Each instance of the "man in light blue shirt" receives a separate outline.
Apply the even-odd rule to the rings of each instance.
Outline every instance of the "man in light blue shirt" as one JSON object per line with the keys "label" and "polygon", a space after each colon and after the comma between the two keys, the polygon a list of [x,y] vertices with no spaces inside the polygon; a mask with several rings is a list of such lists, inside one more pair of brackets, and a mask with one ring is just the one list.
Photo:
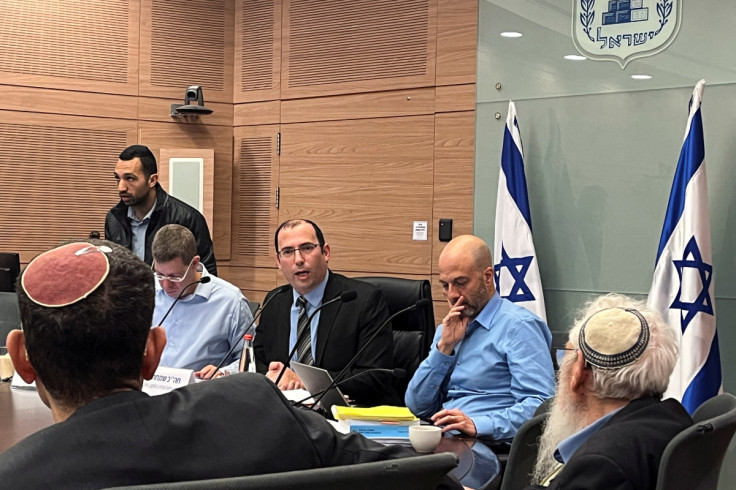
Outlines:
{"label": "man in light blue shirt", "polygon": [[438,328],[428,357],[423,361],[408,385],[405,402],[415,415],[431,419],[445,431],[456,430],[472,436],[484,436],[499,440],[511,439],[522,424],[531,417],[538,406],[553,394],[555,381],[550,349],[551,335],[545,322],[529,311],[502,298],[496,293],[490,248],[479,238],[465,234],[454,239],[445,247],[439,259],[440,282],[451,309]]}
{"label": "man in light blue shirt", "polygon": [[[157,278],[156,287],[156,302],[153,319],[155,327],[160,324],[166,332],[168,341],[161,358],[160,365],[197,370],[196,376],[208,379],[215,368],[224,358],[225,372],[237,372],[246,328],[252,323],[252,315],[247,300],[237,287],[218,277],[209,275],[196,252],[196,242],[192,233],[185,227],[178,225],[166,225],[157,232],[152,245],[153,259],[152,267]],[[180,300],[166,317],[167,312],[180,295]],[[197,283],[203,277],[211,278],[205,283]]]}

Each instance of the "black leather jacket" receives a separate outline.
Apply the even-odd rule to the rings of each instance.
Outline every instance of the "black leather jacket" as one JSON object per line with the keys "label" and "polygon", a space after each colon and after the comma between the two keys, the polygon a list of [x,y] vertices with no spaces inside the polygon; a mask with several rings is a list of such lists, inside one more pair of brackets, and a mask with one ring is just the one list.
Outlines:
{"label": "black leather jacket", "polygon": [[[179,224],[189,229],[193,233],[197,243],[197,253],[210,274],[217,275],[216,262],[212,242],[207,224],[202,214],[192,207],[178,199],[166,193],[157,182],[156,187],[156,204],[146,231],[145,248],[145,263],[152,264],[152,255],[151,248],[153,239],[157,231],[162,227],[168,224]],[[132,245],[132,232],[130,223],[127,216],[128,207],[121,201],[108,212],[105,222],[105,238],[113,242],[131,249]]]}

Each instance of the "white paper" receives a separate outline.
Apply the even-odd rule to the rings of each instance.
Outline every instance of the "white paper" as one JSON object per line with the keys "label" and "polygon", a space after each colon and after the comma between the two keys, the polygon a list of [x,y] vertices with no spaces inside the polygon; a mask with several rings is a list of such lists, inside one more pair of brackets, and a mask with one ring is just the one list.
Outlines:
{"label": "white paper", "polygon": [[413,240],[417,240],[424,241],[428,240],[428,221],[413,221]]}

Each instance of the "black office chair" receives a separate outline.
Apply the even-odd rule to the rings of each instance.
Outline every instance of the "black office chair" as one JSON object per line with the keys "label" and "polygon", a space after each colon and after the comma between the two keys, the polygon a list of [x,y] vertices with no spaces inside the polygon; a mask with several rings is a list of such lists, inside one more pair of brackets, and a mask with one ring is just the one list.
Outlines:
{"label": "black office chair", "polygon": [[20,272],[20,258],[18,253],[4,252],[0,252],[0,292],[15,292],[15,287],[17,278]]}
{"label": "black office chair", "polygon": [[543,415],[543,414],[547,414],[551,411],[552,405],[554,401],[554,397],[550,397],[542,402],[537,408],[534,413],[534,416]]}
{"label": "black office chair", "polygon": [[252,315],[254,315],[257,313],[256,312],[260,306],[260,302],[254,301],[248,301],[250,312],[251,310]]}
{"label": "black office chair", "polygon": [[522,425],[513,440],[501,481],[501,490],[513,490],[526,487],[531,484],[531,476],[538,453],[538,443],[543,431],[543,427],[550,413],[545,412],[541,414],[536,415]]}
{"label": "black office chair", "polygon": [[721,467],[725,454],[736,428],[736,397],[725,392],[704,402],[693,414],[694,424],[677,435],[667,445],[660,461],[656,490],[679,488],[691,490],[717,490]]}
{"label": "black office chair", "polygon": [[0,346],[6,346],[6,337],[11,330],[21,328],[19,309],[17,299],[17,293],[4,292],[0,292]]}
{"label": "black office chair", "polygon": [[[406,377],[402,379],[393,378],[393,386],[403,403],[404,397],[408,383],[419,365],[428,355],[435,331],[434,314],[433,308],[430,304],[427,308],[411,311],[399,316],[392,321],[394,344],[394,367],[403,369],[407,371]],[[370,283],[382,291],[391,315],[414,304],[421,299],[431,299],[431,287],[428,280],[416,280],[392,277],[356,277],[355,279]]]}
{"label": "black office chair", "polygon": [[552,336],[551,349],[551,355],[555,371],[559,370],[559,365],[556,354],[556,350],[559,348],[564,348],[569,338],[569,332],[555,331],[550,332]]}
{"label": "black office chair", "polygon": [[154,490],[182,490],[186,489],[225,490],[300,490],[309,489],[332,490],[376,490],[426,490],[436,488],[448,472],[458,465],[458,457],[451,453],[436,454],[352,465],[261,475],[185,482],[113,487],[107,490],[138,490],[144,488]]}

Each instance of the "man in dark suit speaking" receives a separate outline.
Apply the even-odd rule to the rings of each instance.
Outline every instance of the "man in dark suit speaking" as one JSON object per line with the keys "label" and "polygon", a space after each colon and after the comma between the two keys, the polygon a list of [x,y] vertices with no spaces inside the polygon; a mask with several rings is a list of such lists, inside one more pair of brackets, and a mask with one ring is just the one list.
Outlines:
{"label": "man in dark suit speaking", "polygon": [[[376,330],[383,327],[346,374],[346,378],[372,368],[393,368],[393,337],[390,325],[383,325],[389,316],[387,306],[381,292],[372,286],[327,270],[331,251],[320,228],[310,220],[298,219],[284,222],[277,229],[274,240],[277,256],[277,265],[290,285],[272,290],[266,297],[254,343],[258,370],[274,381],[291,359],[326,369],[334,378],[350,361]],[[384,372],[368,372],[339,386],[345,394],[361,404],[370,405],[395,402],[396,396],[389,383],[389,374]],[[287,367],[278,385],[282,389],[304,388],[296,373]],[[347,291],[356,291],[357,298],[349,302],[338,301],[325,305]],[[323,303],[325,307],[317,311],[307,326],[309,316]],[[288,359],[289,352],[296,346],[294,358]]]}
{"label": "man in dark suit speaking", "polygon": [[150,328],[154,306],[154,278],[150,268],[128,250],[111,242],[92,240],[88,243],[71,243],[37,256],[25,269],[18,295],[24,331],[12,330],[6,343],[18,375],[29,383],[35,381],[40,398],[50,407],[56,423],[30,436],[0,455],[0,481],[3,488],[97,489],[113,486],[207,479],[345,465],[415,455],[411,450],[397,446],[383,446],[355,434],[339,434],[320,414],[291,407],[275,385],[259,374],[243,373],[184,387],[153,397],[141,392],[142,380],[152,378],[167,339],[162,327]]}

